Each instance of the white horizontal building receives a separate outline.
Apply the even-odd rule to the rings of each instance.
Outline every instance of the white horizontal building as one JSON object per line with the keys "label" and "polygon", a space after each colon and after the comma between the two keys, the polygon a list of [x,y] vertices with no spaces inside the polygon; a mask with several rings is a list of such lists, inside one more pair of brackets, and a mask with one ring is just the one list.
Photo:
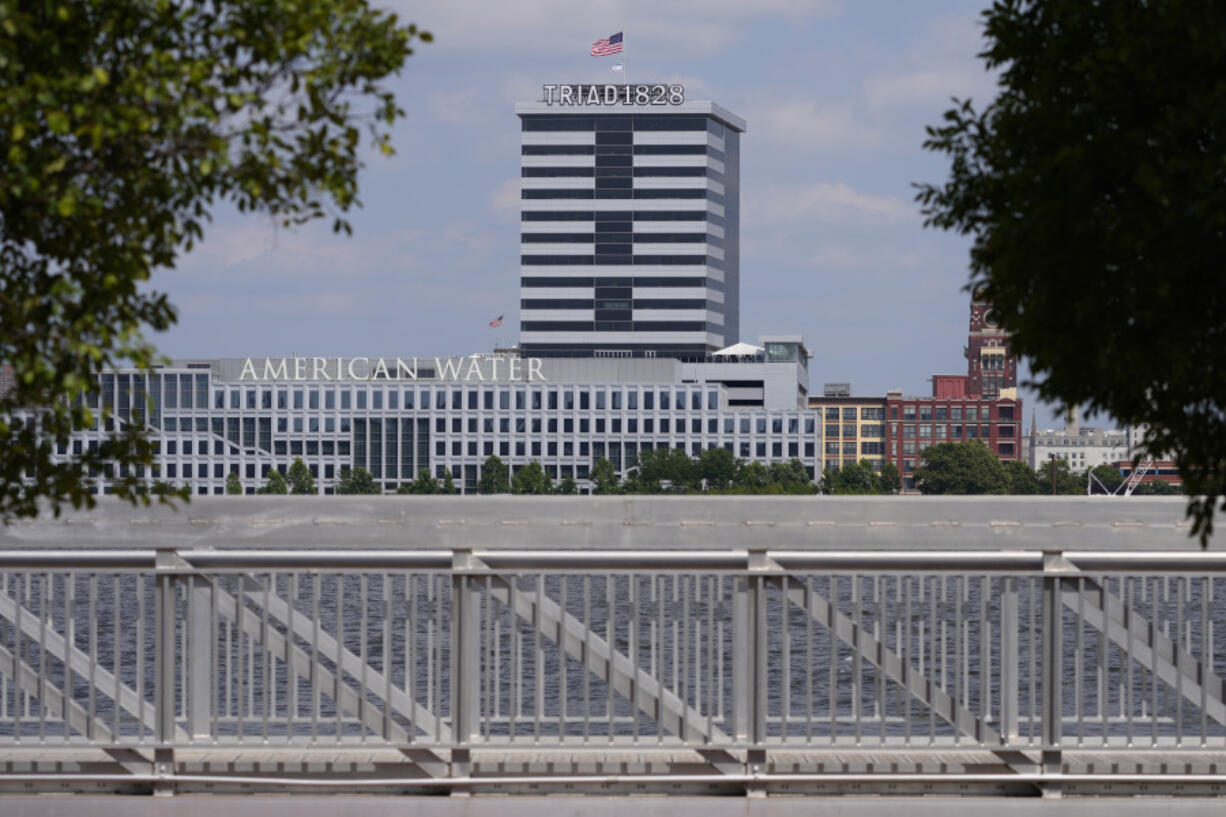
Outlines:
{"label": "white horizontal building", "polygon": [[[101,373],[95,403],[96,427],[76,434],[57,454],[65,457],[97,445],[114,427],[145,422],[157,443],[156,465],[141,477],[189,485],[195,494],[223,494],[227,475],[235,472],[248,492],[263,484],[271,468],[284,472],[300,456],[317,478],[320,492],[330,492],[342,468],[365,467],[386,492],[413,480],[421,468],[437,476],[449,470],[462,492],[475,488],[484,459],[495,454],[514,470],[536,460],[552,479],[587,477],[593,463],[604,456],[624,475],[642,450],[677,447],[695,457],[708,448],[724,447],[739,458],[767,463],[800,459],[812,479],[821,473],[821,430],[816,413],[807,408],[807,352],[797,336],[781,336],[766,343],[763,356],[685,362],[672,358],[519,358],[514,355],[435,359],[397,358],[253,358],[178,360],[150,375],[134,370]],[[94,474],[99,493],[109,490],[107,474]]]}

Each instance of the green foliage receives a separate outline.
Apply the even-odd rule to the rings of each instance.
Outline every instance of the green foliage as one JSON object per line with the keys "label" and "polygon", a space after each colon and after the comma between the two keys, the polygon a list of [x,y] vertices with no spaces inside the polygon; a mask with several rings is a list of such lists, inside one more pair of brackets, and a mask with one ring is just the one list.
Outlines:
{"label": "green foliage", "polygon": [[1056,457],[1039,466],[1036,473],[1038,494],[1077,495],[1086,494],[1085,476],[1073,474],[1068,461],[1063,458]]}
{"label": "green foliage", "polygon": [[231,471],[227,476],[225,484],[225,491],[227,495],[242,495],[244,492],[244,488],[236,472]]}
{"label": "green foliage", "polygon": [[511,493],[515,494],[538,495],[551,493],[551,481],[546,475],[543,468],[539,462],[533,461],[519,468],[516,472],[511,483]]}
{"label": "green foliage", "polygon": [[731,483],[735,475],[737,466],[736,459],[730,450],[720,447],[714,447],[703,451],[698,460],[697,469],[699,478],[704,480],[708,490],[717,491],[726,489]]}
{"label": "green foliage", "polygon": [[575,495],[577,492],[577,484],[573,477],[567,475],[560,480],[555,488],[554,493],[560,495]]}
{"label": "green foliage", "polygon": [[863,460],[859,463],[845,463],[840,469],[827,468],[823,475],[822,487],[823,493],[839,495],[872,495],[882,493],[881,481],[868,460]]}
{"label": "green foliage", "polygon": [[1018,460],[1011,460],[1003,463],[1008,482],[1008,489],[1007,493],[1015,495],[1033,495],[1042,493],[1042,487],[1035,471],[1030,468],[1028,463]]}
{"label": "green foliage", "polygon": [[292,494],[316,494],[315,482],[308,467],[301,458],[296,458],[288,470],[287,479]]}
{"label": "green foliage", "polygon": [[883,463],[878,479],[881,494],[896,494],[900,492],[901,488],[901,474],[896,464],[889,461]]}
{"label": "green foliage", "polygon": [[667,490],[675,492],[691,490],[697,487],[698,469],[695,462],[682,449],[672,449],[658,448],[641,452],[636,459],[634,466],[628,475],[624,488],[626,493],[647,494],[656,494]]}
{"label": "green foliage", "polygon": [[812,483],[801,461],[793,459],[787,463],[772,463],[769,467],[757,462],[738,461],[736,470],[730,487],[722,492],[733,494],[809,494],[817,492],[818,486]]}
{"label": "green foliage", "polygon": [[1104,464],[1091,469],[1091,473],[1097,478],[1098,483],[1091,480],[1091,488],[1093,493],[1100,494],[1105,492],[1113,494],[1124,483],[1124,478],[1120,470],[1115,466]]}
{"label": "green foliage", "polygon": [[931,446],[924,451],[922,466],[916,469],[915,478],[918,489],[925,494],[1007,494],[1010,486],[1008,475],[1002,463],[993,452],[980,442],[944,443]]}
{"label": "green foliage", "polygon": [[950,158],[950,174],[942,186],[922,185],[918,194],[928,224],[971,236],[970,285],[995,309],[1017,352],[1026,356],[1042,399],[1110,415],[1121,423],[1148,427],[1143,446],[1149,457],[1177,460],[1189,500],[1193,534],[1208,544],[1216,497],[1226,496],[1226,377],[1226,305],[1222,292],[1222,260],[1226,255],[1226,192],[1221,160],[1226,153],[1226,16],[1210,4],[1175,2],[1088,3],[1083,0],[1009,0],[984,11],[987,68],[1001,70],[996,99],[979,111],[967,100],[945,114],[943,124],[929,129],[925,147]]}
{"label": "green foliage", "polygon": [[478,481],[477,488],[478,493],[485,494],[495,494],[508,493],[510,489],[507,466],[496,455],[492,455],[487,458],[482,467],[481,475]]}
{"label": "green foliage", "polygon": [[619,479],[617,473],[612,464],[606,458],[602,457],[594,463],[590,473],[590,479],[592,483],[592,494],[611,494],[619,492]]}
{"label": "green foliage", "polygon": [[184,491],[190,492],[189,485],[182,488],[176,488],[171,483],[161,480],[155,480],[149,486],[148,490],[151,495],[160,497],[174,494]]}
{"label": "green foliage", "polygon": [[282,474],[276,469],[271,469],[268,474],[265,485],[256,490],[258,494],[271,495],[284,495],[288,493],[288,486],[286,481]]}
{"label": "green foliage", "polygon": [[342,467],[336,489],[336,493],[342,495],[377,495],[382,493],[381,487],[375,482],[372,474],[362,466],[352,469]]}
{"label": "green foliage", "polygon": [[768,468],[772,484],[778,485],[783,492],[816,492],[817,487],[812,484],[808,474],[802,462],[797,459],[791,459],[786,463],[772,462]]}
{"label": "green foliage", "polygon": [[[0,361],[13,365],[17,387],[0,398],[0,520],[36,515],[40,498],[52,508],[93,506],[87,469],[122,464],[133,474],[153,463],[155,449],[141,423],[124,424],[98,448],[57,463],[53,455],[73,431],[98,425],[86,399],[97,386],[96,372],[121,362],[146,369],[158,360],[141,331],[169,328],[177,315],[165,296],[146,285],[155,269],[171,267],[201,239],[215,207],[223,203],[291,225],[332,214],[336,231],[350,231],[343,214],[356,204],[363,135],[385,153],[391,152],[390,127],[403,113],[384,81],[402,68],[413,39],[431,38],[362,0],[217,0],[209,3],[149,2],[145,0],[58,0],[46,3],[5,3],[0,11],[0,152]],[[135,476],[111,481],[117,495],[148,504],[151,493]],[[39,406],[39,429],[15,419],[16,410]]]}
{"label": "green foliage", "polygon": [[397,494],[431,495],[439,492],[439,486],[437,480],[431,476],[429,469],[425,468],[420,468],[416,478],[413,482],[406,484],[401,484],[397,490]]}
{"label": "green foliage", "polygon": [[453,495],[458,493],[458,490],[454,483],[453,476],[449,469],[443,469],[442,480],[438,492],[442,494]]}
{"label": "green foliage", "polygon": [[757,493],[765,491],[771,482],[771,476],[769,470],[760,463],[739,461],[733,477],[733,488],[741,492]]}

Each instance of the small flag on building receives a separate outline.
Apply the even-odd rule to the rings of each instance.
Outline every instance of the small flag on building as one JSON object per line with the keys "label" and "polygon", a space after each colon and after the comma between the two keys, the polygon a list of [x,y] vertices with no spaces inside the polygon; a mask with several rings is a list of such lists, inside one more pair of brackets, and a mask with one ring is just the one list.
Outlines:
{"label": "small flag on building", "polygon": [[489,322],[489,328],[495,328],[500,327],[504,324],[503,318],[503,314],[494,319]]}
{"label": "small flag on building", "polygon": [[596,57],[607,56],[617,54],[623,52],[623,33],[619,32],[609,37],[596,41],[593,45],[591,51],[591,56]]}
{"label": "small flag on building", "polygon": [[615,72],[620,72],[624,71],[624,63],[619,63],[612,66],[611,70]]}

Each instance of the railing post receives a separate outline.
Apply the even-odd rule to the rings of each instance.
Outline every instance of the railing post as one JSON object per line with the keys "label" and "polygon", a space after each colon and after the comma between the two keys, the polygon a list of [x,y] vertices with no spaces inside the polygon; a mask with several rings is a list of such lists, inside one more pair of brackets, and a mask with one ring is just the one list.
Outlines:
{"label": "railing post", "polygon": [[[471,572],[476,566],[470,548],[455,548],[453,552],[452,591],[450,694],[454,746],[451,751],[451,777],[468,777],[471,773],[471,744],[478,735],[480,712],[480,619],[481,599],[476,589]],[[459,795],[468,794],[467,790],[453,787],[452,794]]]}
{"label": "railing post", "polygon": [[1001,604],[1000,707],[1001,717],[1000,734],[1006,745],[1019,735],[1018,725],[1019,645],[1018,578],[1006,575],[1002,580]]}
{"label": "railing post", "polygon": [[[767,666],[768,636],[764,571],[771,565],[764,547],[750,547],[747,556],[747,573],[735,580],[733,604],[733,678],[735,739],[750,744],[746,754],[746,773],[753,775],[766,773],[765,743],[767,716]],[[765,788],[751,782],[746,787],[746,794],[752,797],[765,796]]]}
{"label": "railing post", "polygon": [[[1063,694],[1062,649],[1063,614],[1060,595],[1062,576],[1076,570],[1063,556],[1062,550],[1045,550],[1043,556],[1042,658],[1041,663],[1042,685],[1042,771],[1044,775],[1059,775],[1062,771],[1062,756],[1059,746],[1062,740]],[[1043,797],[1061,797],[1060,783],[1042,784]]]}
{"label": "railing post", "polygon": [[185,682],[187,686],[187,708],[188,734],[193,738],[209,738],[212,734],[212,721],[213,691],[211,681],[214,665],[215,637],[211,617],[214,588],[212,582],[200,576],[194,575],[188,578],[187,634],[188,650]]}
{"label": "railing post", "polygon": [[154,784],[154,794],[158,796],[173,796],[173,791],[176,688],[176,594],[177,574],[183,564],[174,546],[160,545],[156,549],[155,572],[156,579],[155,594],[155,725],[154,774],[169,779]]}
{"label": "railing post", "polygon": [[754,574],[766,560],[765,548],[750,548],[747,559],[747,573],[734,579],[732,607],[732,648],[733,714],[735,738],[738,742],[757,744],[761,742],[765,732],[765,693],[764,688],[766,649],[762,576]]}

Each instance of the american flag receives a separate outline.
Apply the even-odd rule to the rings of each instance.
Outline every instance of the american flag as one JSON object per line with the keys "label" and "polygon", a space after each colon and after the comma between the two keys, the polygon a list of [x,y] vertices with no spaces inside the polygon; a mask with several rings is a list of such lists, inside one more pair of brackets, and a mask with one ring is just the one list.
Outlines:
{"label": "american flag", "polygon": [[593,45],[591,51],[591,56],[596,57],[613,55],[623,52],[623,33],[619,32],[609,37],[596,41]]}
{"label": "american flag", "polygon": [[494,319],[489,322],[489,328],[495,328],[499,327],[503,325],[503,314]]}

